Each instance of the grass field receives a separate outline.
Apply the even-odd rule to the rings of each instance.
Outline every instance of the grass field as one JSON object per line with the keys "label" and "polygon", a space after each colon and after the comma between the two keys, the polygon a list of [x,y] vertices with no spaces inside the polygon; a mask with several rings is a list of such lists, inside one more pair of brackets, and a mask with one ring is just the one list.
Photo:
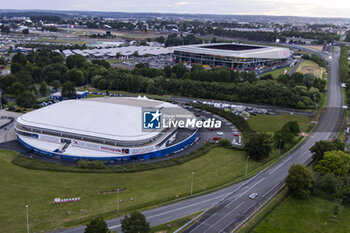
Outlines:
{"label": "grass field", "polygon": [[[109,91],[109,93],[115,93],[128,95],[139,96],[137,95],[144,96],[145,96],[149,98],[161,100],[166,100],[171,96],[169,95],[158,95],[154,94],[138,93],[134,93],[122,91]],[[96,88],[89,86],[84,87],[86,88],[80,88],[77,90],[82,91],[88,90],[86,91],[104,92],[105,94],[106,90],[104,90],[102,91]],[[102,95],[88,94],[88,97],[103,97]]]}
{"label": "grass field", "polygon": [[303,60],[299,65],[296,70],[296,72],[299,72],[304,74],[308,73],[312,73],[316,76],[320,78],[323,78],[323,75],[326,70],[325,68],[320,67],[314,62],[310,60]]}
{"label": "grass field", "polygon": [[258,132],[262,132],[271,133],[275,132],[282,128],[283,125],[289,121],[297,121],[299,125],[301,131],[303,132],[307,131],[308,128],[310,123],[310,118],[306,116],[292,115],[291,115],[283,113],[280,115],[261,115],[253,116],[248,119],[248,122],[252,129]]}
{"label": "grass field", "polygon": [[317,233],[321,232],[344,233],[350,232],[350,207],[341,207],[338,215],[336,221],[331,219],[334,209],[334,203],[317,197],[310,197],[305,200],[296,199],[289,195],[285,200],[256,227],[254,228],[252,232],[257,233],[301,233]]}
{"label": "grass field", "polygon": [[[246,158],[244,152],[223,148],[216,148],[205,155],[181,165],[160,169],[142,172],[107,174],[93,174],[43,171],[26,169],[12,164],[11,160],[16,156],[15,152],[0,149],[0,185],[1,189],[0,196],[1,207],[0,218],[0,232],[25,232],[25,204],[29,205],[31,231],[47,231],[74,224],[78,224],[91,216],[104,213],[104,216],[115,216],[116,208],[116,194],[109,194],[99,195],[98,191],[113,190],[119,188],[128,190],[120,193],[121,204],[119,209],[128,211],[152,206],[159,203],[175,199],[176,195],[183,196],[188,195],[190,191],[191,173],[195,171],[194,182],[194,192],[199,192],[231,181],[244,174]],[[67,198],[81,196],[81,202],[65,204],[53,204],[54,197]],[[249,171],[262,164],[249,161]],[[133,201],[129,201],[132,196]]]}
{"label": "grass field", "polygon": [[270,74],[274,77],[272,78],[278,78],[279,76],[284,74],[284,73],[286,69],[288,73],[289,72],[291,68],[292,67],[284,67],[286,68],[277,69],[263,74],[260,76],[264,76]]}

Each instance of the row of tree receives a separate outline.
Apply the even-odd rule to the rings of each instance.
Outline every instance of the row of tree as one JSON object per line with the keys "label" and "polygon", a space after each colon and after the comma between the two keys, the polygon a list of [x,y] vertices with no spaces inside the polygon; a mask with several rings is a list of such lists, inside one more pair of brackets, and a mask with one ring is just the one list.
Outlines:
{"label": "row of tree", "polygon": [[344,152],[345,144],[341,142],[319,141],[312,147],[309,149],[313,154],[314,165],[312,171],[304,166],[302,165],[294,165],[290,168],[289,173],[286,179],[286,184],[290,192],[295,196],[301,198],[305,198],[312,194],[329,200],[336,201],[339,203],[348,204],[350,203],[350,189],[349,185],[350,179],[350,154]]}
{"label": "row of tree", "polygon": [[89,84],[101,90],[111,90],[153,94],[169,94],[201,98],[226,100],[240,102],[246,102],[285,106],[300,108],[310,108],[320,100],[321,92],[325,91],[326,80],[317,78],[311,74],[296,73],[291,76],[282,74],[278,79],[274,79],[270,74],[259,79],[254,73],[240,72],[225,68],[206,70],[200,65],[194,65],[190,71],[181,63],[174,66],[166,66],[162,69],[150,68],[148,64],[142,63],[136,65],[135,69],[131,71],[120,68],[111,68],[109,63],[104,60],[95,60],[89,61],[81,55],[71,55],[64,60],[61,54],[44,50],[39,50],[26,55],[19,53],[12,57],[11,71],[12,75],[2,76],[0,86],[3,90],[15,95],[23,91],[16,82],[22,83],[26,90],[33,91],[33,84],[40,84],[45,83],[52,86],[56,89],[64,84],[74,86],[83,86]]}

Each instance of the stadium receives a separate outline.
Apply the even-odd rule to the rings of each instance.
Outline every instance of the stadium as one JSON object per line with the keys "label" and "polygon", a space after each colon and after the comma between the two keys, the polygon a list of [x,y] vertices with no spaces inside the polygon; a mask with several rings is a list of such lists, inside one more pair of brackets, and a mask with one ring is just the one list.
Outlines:
{"label": "stadium", "polygon": [[175,47],[174,49],[173,58],[175,63],[181,62],[190,65],[199,64],[208,67],[216,68],[217,67],[226,67],[235,70],[258,70],[273,67],[282,67],[289,64],[291,56],[291,52],[288,48],[276,47],[272,47],[260,45],[252,45],[237,43],[214,43],[212,44],[202,44],[183,46]]}
{"label": "stadium", "polygon": [[156,120],[160,120],[156,114],[160,111],[163,122],[178,120],[182,118],[197,119],[191,112],[177,105],[165,102],[147,99],[146,97],[102,97],[100,98],[93,98],[62,101],[52,105],[29,112],[17,118],[15,129],[18,140],[23,146],[37,154],[53,158],[71,161],[76,161],[80,159],[95,160],[102,160],[107,163],[124,163],[136,160],[145,160],[169,155],[180,151],[194,143],[197,139],[197,128],[159,127],[150,123],[151,127],[146,129],[145,114],[151,113]]}

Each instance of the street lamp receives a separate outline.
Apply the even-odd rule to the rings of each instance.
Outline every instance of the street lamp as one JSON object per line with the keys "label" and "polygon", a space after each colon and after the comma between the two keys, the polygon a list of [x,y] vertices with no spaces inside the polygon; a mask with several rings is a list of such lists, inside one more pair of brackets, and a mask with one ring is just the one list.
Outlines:
{"label": "street lamp", "polygon": [[191,196],[193,192],[193,184],[194,176],[195,172],[192,172],[191,186]]}
{"label": "street lamp", "polygon": [[246,165],[245,176],[247,176],[248,166],[248,159],[251,157],[247,155]]}
{"label": "street lamp", "polygon": [[119,216],[119,193],[120,189],[118,187],[117,192],[117,213]]}
{"label": "street lamp", "polygon": [[29,233],[29,223],[28,210],[28,205],[24,206],[26,207],[26,215],[27,229],[27,233]]}

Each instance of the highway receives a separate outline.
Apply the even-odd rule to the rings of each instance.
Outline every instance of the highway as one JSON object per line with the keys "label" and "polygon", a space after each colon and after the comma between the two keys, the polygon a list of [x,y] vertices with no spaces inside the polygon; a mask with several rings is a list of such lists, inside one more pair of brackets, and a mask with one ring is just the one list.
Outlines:
{"label": "highway", "polygon": [[[324,58],[329,62],[330,70],[327,107],[320,119],[317,127],[307,140],[299,147],[274,166],[245,181],[212,193],[188,199],[142,212],[153,226],[165,223],[206,209],[211,208],[198,222],[189,227],[185,232],[197,233],[216,232],[229,232],[237,226],[257,208],[272,196],[280,189],[291,165],[296,163],[307,164],[311,159],[311,154],[308,149],[316,142],[320,140],[330,140],[336,133],[343,113],[342,106],[342,97],[340,89],[338,66],[339,54],[338,48],[335,53],[331,54],[331,58],[329,58],[330,54],[322,54],[315,51],[310,51]],[[107,220],[108,228],[121,232],[120,224],[121,218]],[[84,226],[80,226],[74,228],[61,230],[57,232],[74,233],[84,232]],[[248,197],[253,192],[260,194],[253,200]]]}
{"label": "highway", "polygon": [[[308,149],[320,140],[329,140],[335,135],[342,116],[342,97],[340,88],[338,66],[339,54],[339,50],[335,50],[337,51],[329,57],[330,55],[317,53],[329,62],[330,68],[330,74],[327,107],[321,118],[317,127],[310,137],[299,147],[277,165],[261,173],[247,184],[245,189],[238,190],[235,194],[228,198],[207,215],[206,215],[184,232],[198,233],[215,232],[229,232],[233,229],[251,213],[256,208],[260,205],[278,190],[284,184],[284,180],[288,173],[290,166],[297,163],[306,164],[311,160],[312,155]],[[259,193],[258,197],[252,200],[248,197],[251,192]]]}

